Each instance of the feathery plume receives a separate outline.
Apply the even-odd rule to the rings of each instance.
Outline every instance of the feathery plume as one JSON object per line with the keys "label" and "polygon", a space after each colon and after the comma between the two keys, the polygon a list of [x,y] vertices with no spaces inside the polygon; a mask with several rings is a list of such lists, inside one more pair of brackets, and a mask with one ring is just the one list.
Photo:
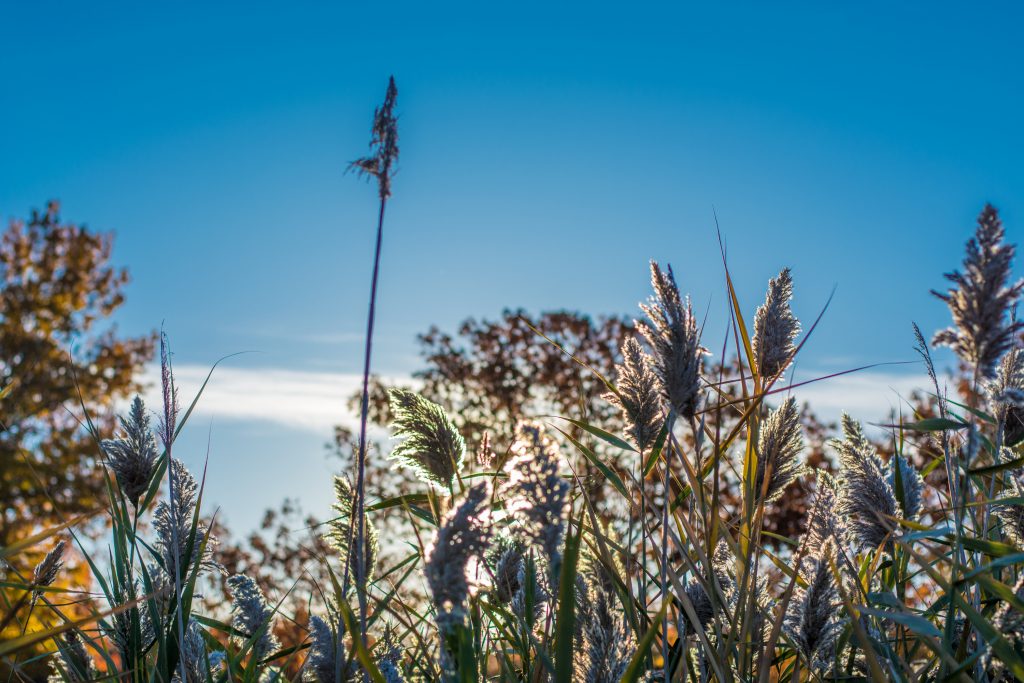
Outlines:
{"label": "feathery plume", "polygon": [[685,418],[693,418],[698,408],[701,385],[702,356],[708,352],[700,345],[699,332],[689,299],[682,300],[670,265],[663,272],[656,261],[651,261],[651,277],[655,294],[648,302],[639,305],[651,322],[637,322],[637,327],[652,349],[654,356],[653,364],[663,396],[675,412]]}
{"label": "feathery plume", "polygon": [[101,447],[107,457],[107,462],[114,474],[122,492],[133,507],[138,508],[140,496],[146,492],[155,469],[158,455],[156,440],[150,428],[150,421],[141,398],[137,395],[133,400],[127,420],[124,416],[119,418],[123,434],[115,439],[109,439],[101,441]]}
{"label": "feathery plume", "polygon": [[988,203],[979,215],[975,235],[967,242],[962,274],[958,269],[944,276],[954,285],[944,294],[934,290],[933,294],[948,304],[955,326],[939,332],[933,337],[933,343],[951,347],[962,360],[973,366],[982,378],[992,378],[997,360],[1012,347],[1015,335],[1024,328],[1024,323],[1008,319],[1024,287],[1024,279],[1010,285],[1011,266],[1016,247],[1004,243],[1004,228],[995,208]]}
{"label": "feathery plume", "polygon": [[390,78],[383,105],[375,110],[370,142],[371,154],[350,163],[349,170],[354,171],[357,175],[376,178],[378,185],[380,198],[385,201],[390,195],[391,180],[395,171],[395,163],[399,155],[397,117],[394,112],[397,96],[397,90],[393,76]]}
{"label": "feathery plume", "polygon": [[640,451],[644,451],[655,441],[661,428],[662,414],[662,403],[658,390],[658,380],[651,366],[651,359],[645,354],[637,339],[630,337],[622,346],[623,363],[616,366],[618,395],[610,392],[602,396],[621,410],[628,434]]}
{"label": "feathery plume", "polygon": [[402,658],[402,650],[395,642],[394,632],[391,624],[386,624],[377,659],[377,666],[386,683],[404,683],[404,678],[400,670],[400,665]]}
{"label": "feathery plume", "polygon": [[809,553],[816,553],[820,554],[828,543],[840,544],[847,536],[847,529],[842,519],[837,514],[838,504],[838,485],[834,478],[822,469],[816,476],[816,488],[814,502],[809,520],[806,543]]}
{"label": "feathery plume", "polygon": [[[683,590],[692,604],[696,615],[699,628],[704,631],[710,626],[717,612],[723,610],[722,597],[728,602],[735,601],[735,584],[732,554],[725,540],[721,539],[709,559],[712,564],[701,578],[691,577]],[[695,633],[697,629],[684,611],[681,626],[681,634],[684,638]],[[708,580],[714,581],[722,592],[720,598],[713,601],[707,590]]]}
{"label": "feathery plume", "polygon": [[485,555],[485,561],[492,575],[493,592],[498,604],[507,604],[511,602],[522,586],[523,576],[523,565],[526,549],[524,544],[519,540],[507,535],[498,535],[490,545]]}
{"label": "feathery plume", "polygon": [[309,653],[302,667],[302,679],[310,683],[334,683],[338,681],[348,683],[355,675],[355,662],[347,659],[344,641],[346,632],[342,619],[332,618],[329,622],[315,615],[310,617],[309,625],[310,639]]}
{"label": "feathery plume", "polygon": [[597,581],[589,580],[579,575],[583,590],[579,592],[583,598],[578,606],[581,645],[577,649],[574,665],[575,671],[575,680],[581,683],[618,683],[625,672],[637,647],[631,632],[626,626],[621,610],[616,608],[609,593],[600,586]]}
{"label": "feathery plume", "polygon": [[890,530],[888,520],[883,521],[885,516],[902,517],[902,512],[885,471],[885,465],[863,433],[860,425],[844,413],[842,417],[844,440],[832,439],[831,444],[840,456],[841,468],[841,486],[837,512],[848,519],[850,534],[858,549],[878,547],[887,537]]}
{"label": "feathery plume", "polygon": [[898,493],[896,478],[897,460],[899,470],[903,496],[901,507],[903,511],[903,519],[915,521],[923,508],[924,482],[920,474],[907,458],[896,454],[890,461],[887,481],[894,493]]}
{"label": "feathery plume", "polygon": [[470,487],[462,503],[448,513],[440,525],[425,564],[424,571],[437,613],[460,613],[469,596],[469,585],[466,573],[469,561],[475,556],[483,554],[490,536],[490,527],[485,523],[488,510],[487,500],[489,495],[488,485],[484,483]]}
{"label": "feathery plume", "polygon": [[1013,498],[1019,500],[1024,498],[1024,486],[1015,475],[1011,474],[1007,478],[1007,485],[1005,490],[995,501],[995,512],[998,518],[1002,521],[1004,534],[1016,547],[1024,549],[1024,504],[1013,502]]}
{"label": "feathery plume", "polygon": [[827,541],[820,550],[818,556],[805,559],[802,573],[807,580],[807,587],[798,589],[791,602],[783,623],[783,628],[811,669],[821,675],[825,674],[831,667],[835,657],[837,639],[843,627],[838,615],[839,595],[834,576],[829,565],[829,559],[834,551],[831,541]]}
{"label": "feathery plume", "polygon": [[995,380],[987,386],[989,402],[994,416],[1003,428],[1003,444],[1007,447],[1011,448],[1024,441],[1024,349],[1012,348],[1002,357]]}
{"label": "feathery plume", "polygon": [[372,581],[379,549],[379,539],[376,527],[364,516],[364,523],[366,546],[366,560],[365,573],[356,572],[356,557],[355,550],[350,543],[354,518],[355,494],[349,478],[337,475],[334,479],[335,493],[335,502],[331,508],[338,514],[329,523],[328,539],[355,577],[365,576],[367,582]]}
{"label": "feathery plume", "polygon": [[232,599],[232,627],[244,636],[243,642],[247,641],[263,629],[262,633],[253,645],[252,649],[255,660],[262,660],[278,647],[278,642],[273,633],[273,623],[274,611],[268,604],[262,591],[253,579],[245,575],[237,574],[228,578],[227,583]]}
{"label": "feathery plume", "polygon": [[93,663],[78,632],[71,629],[63,639],[57,638],[53,639],[57,646],[57,653],[58,657],[51,661],[52,673],[48,681],[54,682],[63,681],[71,683],[83,683],[94,680],[98,677]]}
{"label": "feathery plume", "polygon": [[403,389],[392,389],[390,393],[392,410],[394,415],[394,438],[406,437],[404,441],[395,447],[390,456],[404,466],[412,468],[424,481],[451,491],[458,471],[462,466],[465,453],[465,440],[440,406],[411,391]]}
{"label": "feathery plume", "polygon": [[784,268],[777,277],[770,280],[768,289],[764,303],[756,311],[754,323],[754,334],[752,340],[752,349],[757,369],[764,379],[778,377],[790,363],[795,350],[795,340],[800,331],[800,323],[791,310],[793,283],[790,268]]}
{"label": "feathery plume", "polygon": [[182,683],[182,674],[185,678],[183,683],[205,683],[212,678],[216,678],[213,672],[220,660],[219,653],[209,653],[202,629],[196,621],[190,619],[185,632],[185,637],[180,650],[180,661],[181,665],[172,678],[172,683]]}
{"label": "feathery plume", "polygon": [[561,560],[561,554],[570,486],[559,474],[559,461],[556,445],[547,437],[539,423],[521,422],[517,427],[517,436],[510,450],[511,456],[504,468],[509,476],[507,490],[510,499],[509,510],[520,515],[523,522],[525,535],[532,541],[540,545],[547,560],[552,577],[557,578]]}
{"label": "feathery plume", "polygon": [[220,566],[212,558],[212,552],[217,542],[203,522],[197,522],[194,537],[190,546],[189,541],[196,512],[198,486],[192,475],[181,461],[172,458],[169,475],[175,495],[173,501],[161,501],[154,513],[153,526],[157,536],[156,546],[163,561],[165,571],[173,577],[174,570],[182,572],[181,577],[199,559],[200,568],[208,570],[220,570]]}
{"label": "feathery plume", "polygon": [[754,493],[759,498],[765,485],[764,480],[768,471],[768,481],[764,501],[770,504],[780,497],[784,489],[796,480],[803,472],[799,457],[804,445],[799,412],[794,398],[790,397],[778,408],[770,413],[761,426],[758,442],[758,459]]}
{"label": "feathery plume", "polygon": [[33,589],[31,602],[33,606],[43,594],[43,589],[53,584],[59,572],[63,566],[63,556],[67,543],[61,539],[44,557],[36,566],[33,573]]}

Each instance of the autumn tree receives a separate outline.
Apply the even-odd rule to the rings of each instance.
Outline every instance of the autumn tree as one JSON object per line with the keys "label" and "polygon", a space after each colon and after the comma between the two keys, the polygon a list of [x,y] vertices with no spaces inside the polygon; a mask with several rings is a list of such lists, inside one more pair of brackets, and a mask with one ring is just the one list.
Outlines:
{"label": "autumn tree", "polygon": [[137,390],[136,376],[153,352],[154,336],[130,338],[118,335],[108,318],[124,301],[124,289],[129,279],[127,270],[110,265],[113,236],[60,220],[59,203],[52,201],[43,212],[33,211],[28,221],[12,220],[0,239],[0,386],[6,394],[0,403],[0,498],[3,502],[0,524],[0,545],[6,545],[33,529],[97,509],[105,496],[98,447],[79,422],[88,414],[103,434],[114,433],[112,404]]}

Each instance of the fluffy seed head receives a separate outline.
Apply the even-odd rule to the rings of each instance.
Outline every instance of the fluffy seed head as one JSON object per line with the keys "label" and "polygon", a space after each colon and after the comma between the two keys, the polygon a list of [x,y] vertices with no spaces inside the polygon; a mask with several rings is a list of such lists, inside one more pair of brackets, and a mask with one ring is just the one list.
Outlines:
{"label": "fluffy seed head", "polygon": [[334,683],[338,681],[349,682],[355,674],[355,663],[346,659],[345,630],[342,619],[332,618],[330,622],[317,616],[311,616],[309,623],[310,643],[309,652],[302,668],[302,679],[310,683]]}
{"label": "fluffy seed head", "polygon": [[371,154],[351,162],[349,169],[361,176],[376,178],[381,199],[385,199],[391,195],[390,185],[395,171],[394,165],[399,155],[397,119],[394,110],[397,97],[397,90],[393,76],[390,77],[383,105],[375,110],[370,142]]}
{"label": "fluffy seed head", "polygon": [[818,556],[805,559],[801,572],[809,585],[805,588],[799,588],[791,601],[782,627],[812,669],[821,675],[831,668],[834,658],[837,639],[843,627],[838,615],[839,595],[834,576],[829,565],[829,559],[834,553],[832,542],[828,541],[820,550]]}
{"label": "fluffy seed head", "polygon": [[889,465],[888,483],[899,500],[899,490],[896,479],[897,461],[900,475],[900,483],[902,484],[903,502],[901,506],[905,520],[915,521],[923,508],[924,484],[923,479],[906,457],[896,455],[891,459]]}
{"label": "fluffy seed head", "polygon": [[790,304],[792,296],[793,284],[790,268],[784,268],[776,278],[770,280],[768,289],[764,303],[756,311],[754,325],[754,335],[752,339],[752,349],[758,372],[764,378],[773,378],[781,374],[790,363],[795,349],[795,340],[800,330],[800,323],[792,312]]}
{"label": "fluffy seed head", "polygon": [[650,322],[636,322],[637,326],[653,351],[653,365],[663,396],[675,412],[686,419],[694,417],[699,406],[701,383],[702,358],[707,352],[700,344],[699,332],[689,299],[682,300],[670,265],[663,272],[656,261],[651,261],[652,283],[655,293],[648,303],[639,305]]}
{"label": "fluffy seed head", "polygon": [[219,659],[209,653],[201,628],[197,622],[190,619],[185,632],[185,638],[180,649],[181,666],[177,668],[171,683],[182,683],[181,675],[183,670],[186,678],[185,683],[206,683],[211,677],[215,680],[212,670]]}
{"label": "fluffy seed head", "polygon": [[460,613],[469,597],[469,584],[467,576],[467,568],[471,558],[483,555],[490,537],[490,528],[487,523],[489,488],[483,482],[469,489],[463,502],[449,513],[441,523],[426,561],[424,571],[435,607],[439,615],[446,613]]}
{"label": "fluffy seed head", "polygon": [[209,570],[221,570],[220,565],[213,561],[212,552],[217,542],[203,522],[197,522],[191,547],[189,541],[196,512],[198,488],[196,481],[182,462],[172,458],[169,476],[173,478],[174,506],[168,501],[162,501],[155,510],[153,524],[157,536],[156,547],[160,552],[166,571],[172,574],[177,570],[182,577],[188,572],[199,557],[199,567]]}
{"label": "fluffy seed head", "polygon": [[365,549],[366,561],[363,573],[357,572],[356,544],[349,544],[354,532],[353,523],[355,503],[354,487],[346,476],[336,476],[334,480],[335,492],[335,501],[332,507],[337,514],[329,523],[328,539],[346,564],[352,575],[357,578],[364,576],[367,582],[372,581],[379,549],[379,538],[377,529],[364,514]]}
{"label": "fluffy seed head", "polygon": [[1024,441],[1024,350],[1014,347],[1004,355],[999,365],[995,380],[987,386],[989,401],[993,414],[1003,427],[1003,445],[1011,448]]}
{"label": "fluffy seed head", "polygon": [[579,580],[582,590],[578,592],[579,645],[576,649],[574,665],[575,673],[574,679],[583,683],[619,683],[637,647],[631,631],[625,625],[621,610],[614,602],[610,594],[596,581],[587,579],[580,575]]}
{"label": "fluffy seed head", "polygon": [[43,589],[53,584],[57,577],[60,570],[63,566],[63,556],[67,543],[61,539],[44,557],[35,567],[33,573],[33,582],[34,588],[31,602],[35,603],[43,594]]}
{"label": "fluffy seed head", "polygon": [[777,409],[771,412],[761,427],[758,443],[758,457],[754,494],[759,497],[764,486],[765,474],[768,473],[767,491],[764,498],[765,502],[773,502],[780,497],[784,489],[797,479],[804,470],[798,459],[804,444],[798,409],[794,398],[790,397]]}
{"label": "fluffy seed head", "polygon": [[393,449],[390,457],[404,466],[412,468],[424,481],[448,490],[452,489],[457,472],[462,466],[465,453],[465,440],[440,406],[411,391],[403,389],[391,389],[391,406],[394,416],[394,437],[406,439]]}
{"label": "fluffy seed head", "polygon": [[141,397],[136,396],[132,403],[128,417],[119,417],[123,434],[116,438],[102,441],[101,446],[107,458],[107,464],[114,473],[119,486],[127,499],[134,507],[138,507],[140,497],[145,493],[155,470],[158,455],[155,437],[150,428],[150,421]]}
{"label": "fluffy seed head", "polygon": [[889,481],[885,465],[863,433],[861,425],[844,414],[842,419],[845,439],[831,441],[832,445],[839,454],[841,466],[841,479],[838,512],[848,520],[851,538],[858,549],[878,547],[889,536],[890,524],[886,516],[902,517],[902,512]]}
{"label": "fluffy seed head", "polygon": [[97,676],[93,663],[78,632],[72,630],[67,632],[64,638],[55,638],[59,663],[55,660],[51,662],[53,674],[49,680],[62,681],[73,683],[82,683],[95,680]]}
{"label": "fluffy seed head", "polygon": [[658,389],[658,380],[651,366],[651,361],[635,338],[630,337],[622,346],[623,363],[616,367],[618,393],[605,393],[604,398],[621,410],[628,434],[639,449],[643,451],[655,441],[661,428],[662,416],[662,402]]}
{"label": "fluffy seed head", "polygon": [[1012,347],[1015,335],[1024,328],[1024,324],[1011,318],[1013,310],[1024,286],[1024,280],[1010,283],[1014,246],[1004,243],[1004,229],[996,208],[986,205],[979,216],[974,237],[967,243],[963,271],[955,270],[944,277],[954,284],[945,294],[933,290],[933,294],[947,303],[955,326],[938,332],[933,339],[933,343],[951,347],[961,359],[975,368],[981,377],[989,378],[994,375],[995,366],[1000,357]]}
{"label": "fluffy seed head", "polygon": [[1024,548],[1024,505],[1011,500],[1024,497],[1024,487],[1016,477],[1012,474],[1007,477],[1007,485],[1002,495],[996,500],[995,513],[1002,522],[1004,534],[1017,548]]}
{"label": "fluffy seed head", "polygon": [[232,627],[244,635],[244,641],[248,640],[263,628],[262,633],[252,647],[255,660],[262,660],[279,646],[277,640],[272,631],[274,611],[268,604],[262,591],[253,579],[245,575],[237,574],[228,578],[227,582],[232,598]]}
{"label": "fluffy seed head", "polygon": [[837,514],[839,497],[837,483],[826,471],[819,471],[817,476],[815,497],[807,530],[807,542],[808,552],[814,554],[820,554],[826,545],[830,543],[835,544],[840,543],[847,537],[847,530],[842,518]]}
{"label": "fluffy seed head", "polygon": [[523,523],[525,536],[532,542],[540,545],[548,562],[552,576],[558,576],[570,486],[559,474],[559,459],[556,446],[546,435],[539,424],[522,421],[517,427],[517,437],[511,448],[512,457],[507,461],[505,469],[509,476],[506,490],[509,510],[517,514]]}

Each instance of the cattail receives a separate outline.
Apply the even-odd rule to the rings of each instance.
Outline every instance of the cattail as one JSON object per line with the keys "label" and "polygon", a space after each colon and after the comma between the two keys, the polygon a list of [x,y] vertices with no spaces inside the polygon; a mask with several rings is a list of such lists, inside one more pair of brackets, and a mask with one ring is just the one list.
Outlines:
{"label": "cattail", "polygon": [[70,683],[83,683],[97,679],[97,673],[78,631],[70,630],[63,639],[55,638],[58,657],[50,662],[53,672],[49,681],[64,681]]}
{"label": "cattail", "polygon": [[670,265],[663,272],[656,261],[651,261],[652,284],[656,294],[647,303],[639,305],[651,323],[637,322],[637,326],[654,353],[653,365],[663,396],[674,411],[685,418],[693,418],[698,408],[701,385],[702,356],[708,352],[700,345],[699,331],[689,298],[683,303]]}
{"label": "cattail", "polygon": [[580,575],[583,591],[579,592],[583,598],[578,607],[578,624],[580,628],[580,644],[577,650],[574,664],[575,672],[574,680],[584,683],[618,683],[627,669],[637,646],[631,632],[626,626],[621,610],[616,608],[609,593],[595,581],[588,581]]}
{"label": "cattail", "polygon": [[463,463],[465,452],[464,439],[441,407],[411,391],[402,389],[391,389],[391,406],[394,416],[394,438],[407,437],[392,452],[390,457],[404,466],[412,468],[424,481],[445,489],[452,490],[458,472]]}
{"label": "cattail", "polygon": [[462,609],[469,596],[469,584],[466,571],[469,561],[475,556],[482,555],[487,546],[490,530],[485,518],[488,512],[487,500],[490,493],[486,484],[479,484],[468,489],[464,501],[447,515],[439,527],[432,547],[427,558],[424,571],[437,612],[456,612]]}
{"label": "cattail", "polygon": [[315,615],[310,617],[309,625],[310,639],[309,652],[302,668],[302,679],[310,683],[335,683],[339,681],[346,683],[356,675],[355,662],[348,659],[346,655],[346,647],[344,642],[346,631],[341,619],[332,617],[329,622]]}
{"label": "cattail", "polygon": [[559,572],[570,486],[559,474],[559,458],[555,444],[547,437],[540,425],[529,422],[521,422],[517,427],[517,437],[510,449],[512,456],[506,464],[505,469],[509,476],[507,490],[510,500],[508,507],[513,513],[517,513],[524,524],[524,531],[527,538],[540,545],[548,564],[553,584]]}
{"label": "cattail", "polygon": [[33,582],[32,604],[34,605],[43,594],[45,589],[54,583],[60,570],[64,566],[63,559],[66,544],[65,540],[60,540],[44,557],[36,566],[33,573]]}
{"label": "cattail", "polygon": [[173,501],[162,501],[155,510],[153,524],[157,537],[156,546],[164,563],[164,569],[173,577],[176,570],[181,578],[197,561],[200,568],[208,570],[220,570],[220,565],[213,561],[212,552],[217,542],[204,523],[197,522],[191,545],[189,541],[196,512],[198,488],[196,481],[182,462],[172,458],[169,476],[172,480],[172,489],[175,493]]}
{"label": "cattail", "polygon": [[1007,447],[1011,448],[1024,441],[1024,350],[1013,348],[1006,353],[1000,363],[996,378],[988,387],[989,402],[994,416],[1003,427],[1003,444]]}
{"label": "cattail", "polygon": [[622,346],[623,363],[616,366],[618,394],[606,393],[603,397],[621,410],[629,436],[640,450],[644,451],[655,441],[661,428],[662,416],[662,401],[658,391],[658,381],[650,361],[637,340],[631,337]]}
{"label": "cattail", "polygon": [[370,155],[351,162],[349,169],[362,176],[371,177],[377,180],[380,198],[385,201],[390,195],[390,184],[395,171],[394,165],[399,155],[397,117],[394,112],[397,96],[397,90],[394,78],[391,76],[383,105],[375,110],[370,146],[372,151]]}
{"label": "cattail", "polygon": [[839,595],[834,575],[830,568],[829,559],[834,553],[832,542],[828,540],[820,550],[818,556],[805,559],[802,573],[807,582],[807,587],[798,589],[791,602],[782,627],[811,668],[820,675],[824,675],[832,665],[835,657],[837,639],[843,627],[838,615]]}
{"label": "cattail", "polygon": [[237,574],[228,578],[227,582],[232,598],[232,627],[244,636],[243,642],[251,639],[259,632],[261,634],[252,647],[253,655],[256,661],[262,660],[278,647],[278,642],[273,633],[273,623],[274,611],[268,604],[262,591],[253,579],[245,575]]}
{"label": "cattail", "polygon": [[356,571],[356,555],[350,541],[352,532],[355,500],[355,495],[350,481],[345,476],[336,476],[334,480],[335,492],[335,503],[331,506],[337,514],[329,523],[328,539],[355,577],[364,576],[367,582],[372,581],[379,549],[379,539],[376,527],[364,516],[364,525],[366,545],[366,564],[362,573]]}
{"label": "cattail", "polygon": [[833,439],[831,443],[839,454],[842,469],[838,513],[848,519],[850,536],[858,549],[878,547],[889,535],[890,524],[886,517],[901,517],[901,510],[885,471],[885,465],[863,433],[859,424],[844,413],[843,418],[844,440]]}
{"label": "cattail", "polygon": [[771,503],[778,499],[785,488],[795,481],[803,473],[803,468],[799,461],[799,457],[804,445],[799,412],[794,398],[790,397],[777,409],[771,412],[762,425],[758,441],[758,459],[754,493],[759,498],[765,486],[765,473],[768,473],[767,489],[765,493],[764,502]]}
{"label": "cattail", "polygon": [[1024,328],[1024,323],[1009,318],[1024,286],[1024,280],[1010,284],[1011,266],[1015,250],[1014,245],[1004,244],[1004,229],[996,209],[987,204],[978,217],[975,235],[967,244],[962,273],[958,270],[944,276],[955,285],[944,294],[933,290],[933,294],[947,303],[955,326],[939,332],[933,337],[933,343],[951,347],[961,359],[974,367],[981,378],[993,377],[996,363],[1002,355],[1012,347],[1015,335]]}
{"label": "cattail", "polygon": [[764,303],[756,311],[754,325],[754,335],[752,339],[752,350],[757,370],[762,378],[767,379],[776,377],[782,373],[790,363],[795,352],[795,340],[800,331],[800,324],[791,309],[793,283],[790,268],[784,268],[776,278],[770,280],[768,289]]}
{"label": "cattail", "polygon": [[103,440],[101,446],[107,458],[107,464],[114,473],[119,486],[128,501],[137,509],[142,495],[148,488],[155,470],[158,455],[156,440],[150,428],[150,421],[141,398],[136,396],[132,403],[128,418],[119,417],[123,433],[119,438]]}
{"label": "cattail", "polygon": [[470,560],[484,555],[490,535],[490,528],[487,523],[489,487],[485,482],[468,489],[464,501],[446,515],[439,528],[425,564],[424,573],[431,594],[440,641],[440,664],[445,680],[452,680],[457,671],[457,653],[452,650],[452,642],[458,642],[458,631],[465,626],[466,608],[470,590],[467,571]]}

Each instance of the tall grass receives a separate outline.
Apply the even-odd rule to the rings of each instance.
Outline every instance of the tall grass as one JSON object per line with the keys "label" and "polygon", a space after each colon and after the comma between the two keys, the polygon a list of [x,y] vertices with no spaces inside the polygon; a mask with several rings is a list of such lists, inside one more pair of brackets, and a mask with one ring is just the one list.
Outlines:
{"label": "tall grass", "polygon": [[[230,577],[232,602],[216,614],[201,614],[196,596],[203,576],[217,571],[209,522],[199,515],[204,488],[170,452],[192,408],[179,419],[170,357],[164,354],[164,405],[156,438],[141,400],[133,403],[118,435],[94,434],[106,459],[111,543],[105,557],[87,557],[99,595],[85,620],[63,615],[54,586],[66,537],[84,553],[73,527],[49,530],[0,553],[9,568],[4,584],[23,593],[3,606],[2,623],[24,623],[30,610],[45,610],[47,627],[0,644],[0,655],[18,678],[29,646],[46,642],[53,675],[64,680],[197,681],[481,681],[688,681],[1011,680],[1024,677],[1024,459],[1020,444],[1024,411],[1024,356],[1014,310],[1024,285],[1010,281],[1013,254],[995,209],[986,206],[949,290],[938,295],[950,308],[954,325],[934,339],[953,348],[975,384],[967,403],[944,391],[923,334],[914,327],[916,346],[932,383],[927,415],[898,416],[887,428],[892,454],[881,451],[861,424],[846,416],[830,448],[840,466],[836,478],[805,464],[805,440],[798,407],[800,388],[784,377],[817,323],[804,328],[792,313],[793,277],[787,268],[768,283],[766,298],[752,314],[742,306],[725,267],[730,326],[717,348],[736,359],[734,375],[707,376],[702,331],[670,268],[651,262],[652,297],[613,377],[602,377],[608,400],[623,412],[624,433],[612,433],[581,415],[517,424],[513,442],[484,444],[485,457],[465,458],[466,442],[444,409],[409,391],[394,392],[394,465],[416,473],[420,485],[398,497],[366,498],[366,394],[354,471],[336,478],[337,515],[327,527],[338,554],[320,558],[331,580],[306,598],[312,611],[302,645],[283,648],[274,635],[290,585],[266,597],[248,576]],[[379,181],[380,216],[373,283],[376,288],[384,212],[396,150],[393,81],[374,127],[375,153],[356,165]],[[813,481],[816,494],[799,537],[768,532],[765,522],[796,480]],[[373,519],[404,516],[410,533],[379,555]],[[581,473],[596,470],[621,514],[613,519],[596,507]],[[34,570],[19,565],[27,546],[51,544],[55,550]],[[621,452],[624,468],[602,459],[597,444]],[[365,359],[369,369],[375,299],[372,294]],[[166,480],[169,496],[157,502]]]}

